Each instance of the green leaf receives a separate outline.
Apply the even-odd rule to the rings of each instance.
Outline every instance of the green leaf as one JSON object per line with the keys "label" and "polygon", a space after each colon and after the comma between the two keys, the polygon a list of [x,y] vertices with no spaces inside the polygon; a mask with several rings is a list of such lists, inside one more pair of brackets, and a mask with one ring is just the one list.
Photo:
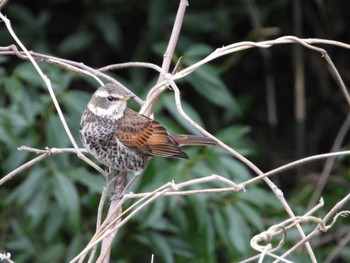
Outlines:
{"label": "green leaf", "polygon": [[72,34],[64,39],[60,44],[58,50],[59,48],[59,52],[66,55],[70,54],[74,54],[80,52],[85,49],[91,44],[93,40],[93,36],[91,34],[83,33],[76,33]]}
{"label": "green leaf", "polygon": [[51,242],[57,235],[60,229],[64,223],[65,217],[64,213],[60,210],[56,203],[54,203],[47,207],[48,212],[47,210],[48,215],[46,219],[45,226],[43,233],[43,237],[46,242]]}
{"label": "green leaf", "polygon": [[74,179],[74,181],[79,183],[87,187],[91,193],[101,193],[105,184],[103,177],[96,173],[93,173],[86,169],[81,167],[78,167],[71,170],[66,170],[66,175],[73,179]]}
{"label": "green leaf", "polygon": [[229,174],[231,178],[235,181],[240,180],[240,181],[244,181],[250,179],[252,175],[251,174],[247,167],[240,162],[233,158],[232,156],[228,155],[224,155],[219,158],[220,166],[220,167],[224,168]]}
{"label": "green leaf", "polygon": [[159,42],[155,42],[157,43],[152,44],[151,48],[153,52],[157,55],[162,56],[166,50],[167,46],[167,42],[161,41]]}
{"label": "green leaf", "polygon": [[[25,81],[34,86],[39,86],[43,87],[45,84],[43,80],[40,76],[37,71],[34,67],[32,63],[28,62],[24,62],[24,63],[19,64],[15,69],[12,76],[17,77],[21,80]],[[40,66],[43,64],[39,63],[39,67]],[[21,87],[24,88],[26,87]]]}
{"label": "green leaf", "polygon": [[[194,211],[196,217],[195,219],[197,223],[198,227],[204,227],[208,222],[208,218],[207,203],[206,201],[208,197],[207,197],[203,195],[192,195],[194,196],[189,196],[189,200],[191,201]],[[192,187],[195,188],[197,187]]]}
{"label": "green leaf", "polygon": [[[7,131],[1,121],[0,122],[0,141],[5,147],[5,145],[9,148],[15,148],[17,145],[17,141],[14,135],[14,134],[9,131]],[[2,117],[1,114],[0,112],[0,117]]]}
{"label": "green leaf", "polygon": [[78,194],[76,189],[72,181],[66,176],[59,171],[56,171],[54,177],[55,181],[54,188],[54,193],[56,200],[60,207],[67,215],[67,222],[72,230],[77,229],[80,222],[80,207]]}
{"label": "green leaf", "polygon": [[91,94],[88,93],[84,91],[74,90],[65,93],[59,98],[62,103],[70,113],[79,115],[80,117],[83,112],[85,108],[91,97]]}
{"label": "green leaf", "polygon": [[24,130],[28,125],[28,120],[23,115],[16,112],[9,111],[4,109],[0,109],[0,122],[2,125],[6,125],[9,127],[5,127],[12,131],[12,133],[18,133]]}
{"label": "green leaf", "polygon": [[229,237],[232,243],[236,249],[242,253],[247,253],[247,252],[249,248],[249,238],[251,234],[251,233],[248,226],[238,210],[234,207],[231,205],[227,205],[224,210],[226,215],[229,220],[228,223],[229,223],[228,227]]}
{"label": "green leaf", "polygon": [[265,190],[254,187],[250,187],[252,188],[247,188],[245,193],[240,196],[242,200],[249,201],[251,204],[256,205],[259,207],[266,205],[273,206],[271,207],[280,209],[281,205],[275,195]]}
{"label": "green leaf", "polygon": [[185,59],[189,58],[194,59],[192,58],[197,58],[199,59],[206,56],[212,52],[213,50],[213,48],[212,47],[208,45],[203,43],[199,43],[199,44],[192,45],[186,52],[184,55]]}
{"label": "green leaf", "polygon": [[57,262],[61,261],[65,251],[65,245],[62,243],[57,243],[48,247],[44,251],[40,251],[41,253],[40,257],[41,255],[42,262],[52,262],[53,260]]}
{"label": "green leaf", "polygon": [[213,212],[212,217],[213,215],[213,221],[215,225],[215,229],[220,237],[224,243],[226,247],[230,247],[231,245],[230,239],[228,235],[229,233],[227,230],[228,226],[227,222],[227,218],[225,216],[221,211],[221,209],[215,209]]}
{"label": "green leaf", "polygon": [[179,207],[179,203],[182,198],[183,197],[175,197],[170,200],[170,205],[169,209],[171,213],[171,218],[174,222],[177,228],[180,229],[181,232],[185,232],[184,233],[189,231],[189,223],[185,213],[183,209]]}
{"label": "green leaf", "polygon": [[152,0],[150,1],[149,2],[149,7],[148,20],[147,18],[148,25],[151,29],[158,28],[159,26],[159,21],[162,21],[162,23],[167,23],[166,16],[168,4],[166,1],[160,0]]}
{"label": "green leaf", "polygon": [[230,142],[234,142],[241,139],[242,137],[248,133],[251,129],[249,126],[241,125],[234,125],[220,130],[216,135],[220,140],[230,143]]}
{"label": "green leaf", "polygon": [[136,239],[147,246],[151,249],[151,253],[154,254],[155,259],[163,258],[163,262],[170,263],[174,263],[172,247],[170,245],[166,237],[163,236],[156,232],[146,231],[148,232],[142,232],[145,234],[136,236]]}
{"label": "green leaf", "polygon": [[[68,245],[66,242],[67,246],[67,250],[65,263],[66,262],[67,262],[74,258],[77,254],[83,250],[84,246],[85,243],[86,245],[86,241],[87,239],[81,234],[77,234],[73,236]],[[92,237],[87,234],[91,234],[87,232],[86,232],[83,234],[89,237],[87,238],[91,238]],[[118,230],[118,236],[120,232]]]}
{"label": "green leaf", "polygon": [[[182,117],[181,116],[177,110],[175,103],[174,98],[172,94],[168,94],[163,97],[165,107],[176,120],[179,123],[187,130],[191,133],[194,134],[198,134],[198,131],[192,126]],[[204,125],[199,115],[193,107],[185,101],[183,99],[182,103],[182,107],[186,114],[194,121],[202,127],[204,127]]]}
{"label": "green leaf", "polygon": [[151,244],[152,252],[154,252],[156,258],[160,256],[162,259],[163,257],[164,262],[169,263],[173,263],[174,261],[172,253],[172,249],[168,241],[164,236],[157,233],[150,233],[149,235],[149,239]]}
{"label": "green leaf", "polygon": [[12,220],[10,223],[12,232],[17,236],[17,239],[12,239],[6,242],[6,246],[11,252],[12,250],[17,251],[15,250],[26,252],[33,252],[35,249],[33,245],[34,245],[25,233],[25,229],[26,225],[21,222],[17,220]]}
{"label": "green leaf", "polygon": [[115,48],[119,47],[121,38],[121,31],[116,19],[112,15],[105,12],[98,12],[96,16],[95,21],[96,25],[102,34],[104,38],[111,46]]}
{"label": "green leaf", "polygon": [[[2,163],[3,168],[7,171],[12,171],[17,168],[21,165],[27,160],[28,156],[30,156],[29,152],[21,152],[16,149],[17,144],[10,153],[10,154],[7,155],[5,160]],[[1,157],[0,159],[1,161]]]}
{"label": "green leaf", "polygon": [[47,215],[47,210],[49,206],[49,200],[48,183],[42,183],[40,186],[43,188],[37,188],[37,191],[30,200],[31,200],[26,207],[26,210],[28,214],[31,218],[30,227],[35,227],[39,225]]}
{"label": "green leaf", "polygon": [[[185,259],[189,259],[194,260],[196,257],[195,252],[191,246],[190,245],[187,239],[178,237],[172,237],[168,236],[167,239],[173,251],[176,256],[181,256],[187,258]],[[185,261],[188,262],[194,262],[192,261]]]}
{"label": "green leaf", "polygon": [[215,262],[214,256],[215,252],[215,247],[216,243],[215,236],[215,230],[212,218],[211,216],[207,216],[208,220],[207,224],[205,225],[204,240],[205,241],[204,245],[205,251],[204,250],[205,256],[205,257],[208,261],[206,262]]}
{"label": "green leaf", "polygon": [[47,122],[46,126],[47,142],[47,146],[50,147],[68,147],[70,144],[68,137],[66,134],[62,124],[59,117],[56,115],[50,115]]}
{"label": "green leaf", "polygon": [[264,228],[263,224],[263,220],[262,216],[258,213],[258,211],[249,205],[242,201],[238,200],[235,204],[244,216],[248,222],[249,222],[260,231],[262,231]]}
{"label": "green leaf", "polygon": [[212,66],[208,65],[204,65],[195,71],[191,74],[187,76],[188,81],[191,83],[195,90],[212,103],[225,109],[229,111],[232,115],[236,115],[241,116],[241,111],[239,106],[234,98],[230,93],[223,81],[219,78],[216,72]]}
{"label": "green leaf", "polygon": [[24,182],[13,191],[11,193],[6,199],[6,203],[9,204],[16,201],[20,204],[28,204],[28,200],[32,200],[32,198],[38,190],[42,184],[44,180],[45,176],[45,171],[42,167],[36,166],[29,171],[29,172],[24,181]]}
{"label": "green leaf", "polygon": [[166,202],[164,199],[160,198],[154,202],[150,206],[149,205],[145,211],[143,211],[141,215],[142,219],[139,226],[141,229],[145,229],[148,227],[152,227],[156,229],[160,229],[157,226],[160,220],[165,208]]}

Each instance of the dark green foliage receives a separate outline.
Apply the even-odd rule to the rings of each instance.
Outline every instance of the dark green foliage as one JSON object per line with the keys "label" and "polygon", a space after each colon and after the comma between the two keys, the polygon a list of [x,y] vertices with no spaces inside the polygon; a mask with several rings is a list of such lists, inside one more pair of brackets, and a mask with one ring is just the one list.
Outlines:
{"label": "dark green foliage", "polygon": [[[112,252],[112,262],[150,262],[153,253],[157,262],[235,262],[255,254],[249,244],[251,237],[287,217],[276,197],[261,182],[247,187],[246,192],[197,195],[182,197],[161,197],[138,214],[119,231]],[[49,1],[10,1],[3,10],[12,22],[15,31],[28,49],[81,62],[93,67],[129,61],[145,61],[160,64],[171,30],[177,7],[177,1],[152,0],[148,1],[113,0],[95,1]],[[224,142],[251,159],[266,171],[295,158],[294,123],[292,116],[292,68],[289,63],[292,52],[291,47],[278,47],[272,51],[273,72],[276,78],[280,123],[278,129],[269,129],[266,124],[263,59],[259,51],[253,50],[229,55],[204,66],[178,82],[182,92],[183,107],[190,117]],[[0,252],[11,252],[15,262],[68,262],[87,244],[95,229],[98,202],[104,183],[102,177],[71,153],[51,156],[24,171],[13,179],[0,187]],[[42,149],[46,147],[71,147],[46,88],[31,64],[14,56],[0,56],[0,171],[2,177],[38,155],[16,150],[21,145]],[[190,1],[173,63],[182,55],[181,68],[197,62],[218,47],[245,40],[257,40],[259,33],[252,30],[250,6],[243,1]],[[218,174],[239,183],[254,176],[245,166],[219,147],[189,147],[184,149],[190,157],[189,161],[153,158],[143,175],[138,178],[132,188],[133,193],[151,191],[172,180],[177,183],[214,174]],[[312,78],[305,79],[313,95],[308,97],[309,117],[307,150],[309,155],[328,151],[347,109],[336,86],[326,74],[322,82],[318,80],[323,64],[318,56],[316,62],[306,70]],[[71,131],[80,145],[78,134],[80,116],[97,83],[90,78],[60,68],[56,65],[40,62],[40,66],[50,79]],[[318,21],[311,23],[309,16],[305,14],[305,36],[325,36],[340,40],[349,39],[344,28],[346,13],[330,1],[305,1],[304,6]],[[298,212],[303,214],[314,183],[307,172],[300,178],[293,173],[289,173],[292,183],[285,174],[279,177],[279,185]],[[278,26],[282,35],[291,34],[290,2],[277,0],[258,2],[262,26]],[[180,117],[176,110],[173,94],[169,91],[162,95],[155,108],[155,117],[170,131],[180,133],[194,133],[198,132]],[[111,74],[143,98],[157,78],[157,73],[147,69],[129,69]],[[349,164],[344,161],[339,163],[340,174],[325,191],[326,211],[348,192]],[[334,60],[342,73],[349,67],[343,53],[332,49]],[[13,42],[2,22],[0,28],[0,46],[9,45]],[[321,262],[333,247],[331,243],[314,249]],[[225,186],[218,182],[192,186],[189,190]],[[296,262],[304,262],[306,258],[303,250],[290,259]],[[285,247],[291,247],[300,237],[292,232]],[[341,256],[349,261],[349,246]],[[303,191],[307,200],[297,199]],[[339,224],[349,225],[344,218]],[[312,166],[313,172],[321,169]],[[331,22],[339,26],[333,29]]]}

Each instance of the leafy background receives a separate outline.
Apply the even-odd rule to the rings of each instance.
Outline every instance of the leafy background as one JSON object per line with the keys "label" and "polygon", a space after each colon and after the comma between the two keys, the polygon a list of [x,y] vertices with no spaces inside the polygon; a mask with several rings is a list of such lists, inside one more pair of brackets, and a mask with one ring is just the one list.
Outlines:
{"label": "leafy background", "polygon": [[[348,107],[319,54],[304,50],[307,119],[303,122],[295,121],[293,112],[294,94],[293,45],[272,47],[268,51],[271,68],[265,72],[265,56],[257,49],[229,55],[205,66],[179,82],[185,109],[201,125],[266,171],[300,157],[329,151],[338,130],[348,112]],[[286,217],[278,202],[263,183],[249,186],[246,193],[217,194],[182,197],[163,197],[142,211],[118,233],[112,256],[118,262],[149,262],[153,253],[157,262],[233,262],[255,254],[249,246],[250,237]],[[78,61],[94,67],[130,61],[145,61],[160,64],[169,37],[179,1],[150,0],[146,1],[125,0],[81,1],[64,0],[29,1],[10,1],[3,11],[10,19],[17,34],[30,50]],[[53,156],[27,170],[0,188],[0,252],[11,252],[16,262],[65,262],[75,256],[86,244],[94,231],[98,201],[104,181],[75,156],[66,154]],[[40,148],[49,147],[70,147],[52,103],[41,81],[30,64],[15,57],[1,56],[0,61],[0,171],[3,176],[36,155],[17,151],[17,147],[24,145]],[[256,40],[294,34],[292,1],[283,0],[263,1],[229,1],[191,0],[173,62],[182,56],[182,66],[187,66],[197,61],[218,47],[245,40]],[[184,149],[192,158],[188,161],[153,159],[142,177],[138,179],[133,187],[134,192],[150,191],[171,180],[179,182],[216,173],[240,182],[253,176],[247,168],[217,147],[203,148],[193,147]],[[298,15],[303,29],[298,36],[326,38],[349,42],[347,7],[350,3],[343,1],[310,0],[301,2],[302,8]],[[45,63],[39,64],[50,78],[69,125],[77,139],[80,115],[96,85],[92,80]],[[296,213],[304,213],[323,163],[314,163],[272,178],[280,187]],[[348,160],[339,158],[323,194],[326,204],[320,217],[350,190]],[[156,118],[172,132],[195,133],[193,129],[184,123],[175,110],[173,95],[169,92],[161,97],[155,109]],[[143,69],[128,69],[111,74],[143,98],[156,80],[157,73]],[[329,232],[312,241],[316,256],[321,262],[334,247],[335,243],[349,231],[349,222],[344,218]],[[275,79],[278,123],[274,126],[268,123],[266,110],[265,76],[270,73]],[[350,79],[347,51],[332,47],[326,47],[346,83]],[[13,43],[3,23],[0,28],[0,46],[6,46]],[[297,242],[298,235],[292,232],[288,234],[286,249]],[[349,244],[340,255],[340,262],[350,261]],[[290,258],[294,261],[305,262],[305,253],[301,251]],[[270,28],[265,36],[259,28]],[[302,151],[295,146],[301,144]]]}

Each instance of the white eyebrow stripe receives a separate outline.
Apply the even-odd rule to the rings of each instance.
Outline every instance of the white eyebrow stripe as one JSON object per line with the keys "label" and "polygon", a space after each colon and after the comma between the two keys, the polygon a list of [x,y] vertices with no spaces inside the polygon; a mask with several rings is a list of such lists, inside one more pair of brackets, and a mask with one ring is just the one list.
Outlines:
{"label": "white eyebrow stripe", "polygon": [[97,90],[95,94],[97,97],[108,97],[110,94],[105,90]]}

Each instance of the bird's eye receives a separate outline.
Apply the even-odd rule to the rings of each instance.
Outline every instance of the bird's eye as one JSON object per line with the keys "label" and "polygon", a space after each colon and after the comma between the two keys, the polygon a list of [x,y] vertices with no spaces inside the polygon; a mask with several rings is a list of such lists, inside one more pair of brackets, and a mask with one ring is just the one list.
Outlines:
{"label": "bird's eye", "polygon": [[110,102],[115,100],[116,99],[112,96],[108,96],[107,98],[108,102],[109,100]]}

